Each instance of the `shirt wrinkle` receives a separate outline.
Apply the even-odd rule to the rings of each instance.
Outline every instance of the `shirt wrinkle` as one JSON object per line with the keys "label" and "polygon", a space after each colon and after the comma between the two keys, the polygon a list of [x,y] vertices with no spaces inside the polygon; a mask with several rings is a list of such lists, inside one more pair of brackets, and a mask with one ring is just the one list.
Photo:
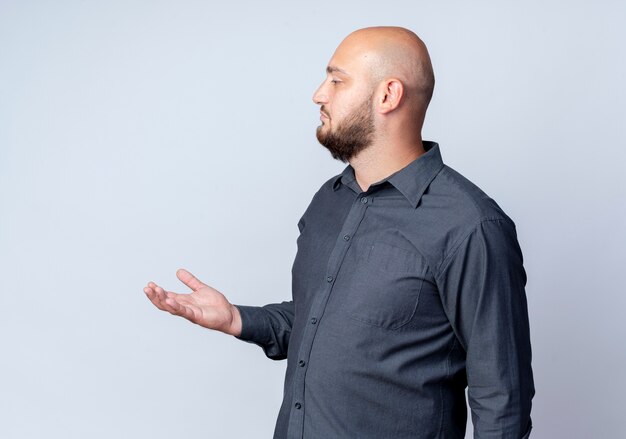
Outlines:
{"label": "shirt wrinkle", "polygon": [[443,257],[441,261],[438,265],[437,273],[435,276],[437,279],[441,277],[446,268],[446,264],[447,264],[453,259],[455,254],[461,247],[464,242],[477,232],[479,228],[484,222],[489,221],[506,221],[506,219],[502,217],[488,217],[480,220],[463,236],[454,244],[452,245],[450,250],[448,254]]}

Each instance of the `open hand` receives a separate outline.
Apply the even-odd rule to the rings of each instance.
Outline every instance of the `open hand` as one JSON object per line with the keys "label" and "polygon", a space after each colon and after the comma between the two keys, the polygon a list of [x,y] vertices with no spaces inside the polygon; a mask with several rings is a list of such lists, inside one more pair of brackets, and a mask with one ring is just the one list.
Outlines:
{"label": "open hand", "polygon": [[158,308],[171,314],[183,317],[192,322],[201,326],[237,336],[241,334],[241,319],[238,309],[228,301],[221,292],[203,283],[185,269],[180,269],[175,273],[179,279],[193,291],[188,294],[180,294],[165,290],[153,282],[149,282],[143,290],[152,303]]}

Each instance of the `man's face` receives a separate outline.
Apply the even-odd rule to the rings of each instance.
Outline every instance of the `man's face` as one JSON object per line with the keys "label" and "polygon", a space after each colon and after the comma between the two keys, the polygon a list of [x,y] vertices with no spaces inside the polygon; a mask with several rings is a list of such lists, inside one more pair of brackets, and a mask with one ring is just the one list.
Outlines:
{"label": "man's face", "polygon": [[372,102],[373,92],[371,82],[362,66],[358,66],[358,59],[350,59],[349,53],[340,46],[331,60],[327,68],[327,77],[314,94],[313,99],[315,103],[320,104],[321,125],[317,127],[316,135],[319,142],[330,151],[332,157],[345,163],[354,156],[371,144],[375,133]]}
{"label": "man's face", "polygon": [[318,141],[329,150],[333,158],[341,161],[345,163],[356,154],[370,145],[375,131],[373,117],[371,95],[355,108],[331,126],[330,119],[322,114],[329,114],[323,104],[321,108],[322,115],[321,118],[322,124],[317,127],[316,134]]}

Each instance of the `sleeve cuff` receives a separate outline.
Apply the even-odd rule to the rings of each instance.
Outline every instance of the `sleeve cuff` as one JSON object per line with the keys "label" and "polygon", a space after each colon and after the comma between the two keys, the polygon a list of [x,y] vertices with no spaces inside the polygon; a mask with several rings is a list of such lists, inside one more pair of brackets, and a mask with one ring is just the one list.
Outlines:
{"label": "sleeve cuff", "polygon": [[235,338],[248,342],[258,344],[263,344],[268,342],[269,324],[265,310],[261,307],[257,306],[252,306],[238,305],[234,304],[238,309],[240,313],[242,324],[242,333]]}

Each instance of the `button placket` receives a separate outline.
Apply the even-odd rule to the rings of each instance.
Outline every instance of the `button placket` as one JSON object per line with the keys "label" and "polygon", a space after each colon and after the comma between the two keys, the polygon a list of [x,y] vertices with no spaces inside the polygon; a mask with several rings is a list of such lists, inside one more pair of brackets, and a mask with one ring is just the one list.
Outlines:
{"label": "button placket", "polygon": [[[302,438],[304,425],[304,412],[303,408],[305,380],[307,368],[305,366],[310,355],[317,329],[317,324],[323,315],[334,284],[335,276],[331,274],[327,274],[322,286],[322,291],[311,305],[309,316],[310,324],[305,326],[298,356],[300,359],[293,375],[293,401],[295,401],[290,418],[287,438]],[[338,236],[329,258],[327,273],[337,273],[351,244],[351,237],[356,233],[369,205],[372,201],[372,197],[365,196],[356,198]]]}

